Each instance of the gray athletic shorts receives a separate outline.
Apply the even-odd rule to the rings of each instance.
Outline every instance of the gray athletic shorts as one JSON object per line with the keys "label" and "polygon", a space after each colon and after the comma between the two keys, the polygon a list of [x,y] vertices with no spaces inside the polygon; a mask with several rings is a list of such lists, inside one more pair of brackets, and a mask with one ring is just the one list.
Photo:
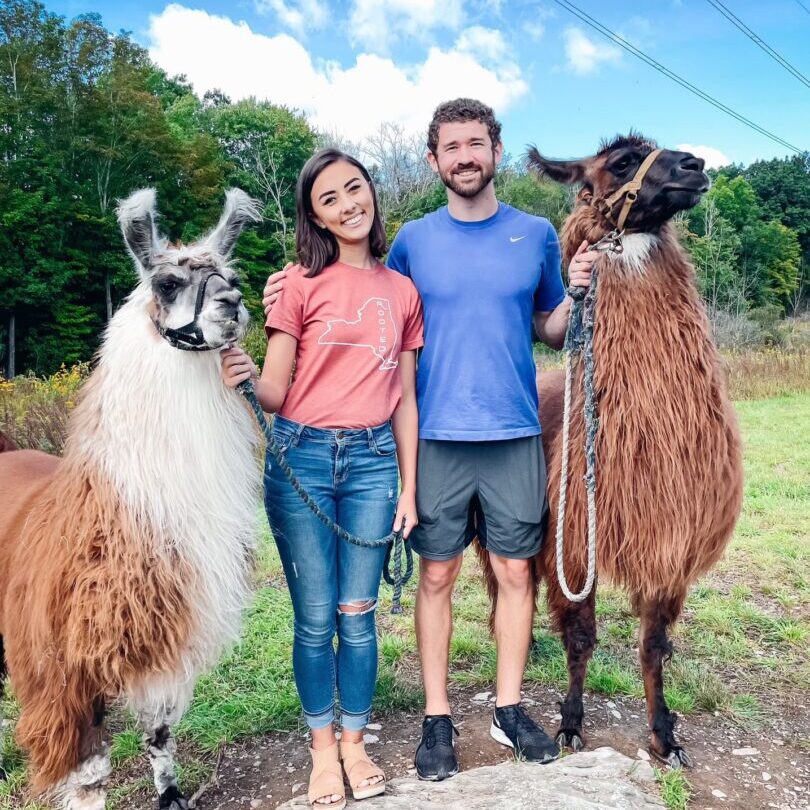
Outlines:
{"label": "gray athletic shorts", "polygon": [[413,549],[422,557],[432,560],[448,560],[460,555],[476,534],[489,551],[506,558],[527,559],[539,552],[543,538],[547,511],[546,470],[540,435],[509,440],[473,442],[429,440],[419,440],[416,494],[416,501],[419,523],[410,536]]}

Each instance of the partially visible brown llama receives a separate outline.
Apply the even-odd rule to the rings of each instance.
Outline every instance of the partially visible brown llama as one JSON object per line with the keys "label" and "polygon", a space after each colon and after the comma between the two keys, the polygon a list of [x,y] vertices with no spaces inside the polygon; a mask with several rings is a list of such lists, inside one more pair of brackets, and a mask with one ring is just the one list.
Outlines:
{"label": "partially visible brown llama", "polygon": [[154,190],[137,191],[117,209],[123,234],[141,281],[108,325],[95,368],[71,417],[63,458],[29,450],[0,452],[0,689],[6,664],[20,707],[16,738],[28,755],[33,789],[49,793],[64,810],[103,810],[111,768],[109,747],[104,740],[105,703],[120,697],[127,701],[143,731],[161,809],[184,810],[189,806],[177,783],[172,729],[188,706],[197,676],[213,665],[239,632],[242,611],[248,598],[260,474],[255,461],[256,426],[241,397],[221,384],[218,349],[243,337],[248,317],[229,256],[244,225],[260,218],[255,203],[240,190],[229,190],[221,222],[207,237],[189,246],[170,245],[157,234]]}
{"label": "partially visible brown llama", "polygon": [[[674,767],[691,762],[673,734],[676,718],[666,705],[663,690],[663,663],[673,655],[666,629],[679,617],[689,586],[722,556],[742,505],[742,466],[738,429],[704,308],[695,286],[694,271],[668,220],[678,211],[694,206],[708,186],[702,161],[687,153],[663,150],[647,174],[627,220],[622,254],[606,253],[594,266],[599,277],[594,336],[595,388],[599,422],[596,448],[598,533],[597,578],[626,588],[641,622],[639,647],[651,735],[650,751]],[[557,581],[555,538],[560,479],[564,379],[561,371],[539,375],[540,416],[548,470],[549,526],[543,548],[535,561],[536,578],[547,580],[549,609],[555,627],[562,635],[569,671],[569,691],[562,705],[558,742],[577,750],[582,746],[583,688],[587,665],[596,643],[595,591],[582,603],[568,602]],[[607,201],[632,176],[656,145],[633,134],[605,145],[594,157],[578,161],[550,161],[532,149],[529,165],[538,173],[564,183],[582,183],[577,206],[565,224],[561,237],[565,267],[583,239],[593,244],[613,229],[625,200]],[[570,428],[569,482],[565,518],[565,572],[570,588],[577,593],[585,583],[587,538],[582,369],[576,364]],[[493,595],[495,582],[485,560],[488,588]]]}

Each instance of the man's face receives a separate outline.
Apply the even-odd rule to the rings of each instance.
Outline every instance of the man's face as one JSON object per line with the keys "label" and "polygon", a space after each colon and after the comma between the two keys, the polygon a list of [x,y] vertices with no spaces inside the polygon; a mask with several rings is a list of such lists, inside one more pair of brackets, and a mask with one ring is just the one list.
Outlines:
{"label": "man's face", "polygon": [[484,123],[473,121],[445,123],[440,125],[436,155],[428,151],[428,160],[433,170],[438,174],[445,186],[460,196],[466,198],[473,198],[488,185],[494,176],[496,166],[500,161],[502,154],[502,147],[500,143],[493,148],[488,129]]}

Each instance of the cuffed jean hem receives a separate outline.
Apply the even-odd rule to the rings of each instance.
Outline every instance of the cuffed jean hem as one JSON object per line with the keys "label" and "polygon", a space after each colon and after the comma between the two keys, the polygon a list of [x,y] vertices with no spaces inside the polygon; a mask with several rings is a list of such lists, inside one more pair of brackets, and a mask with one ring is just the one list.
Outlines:
{"label": "cuffed jean hem", "polygon": [[365,728],[370,718],[370,708],[369,710],[360,714],[353,714],[342,712],[341,717],[341,726],[344,730],[351,731],[361,731]]}
{"label": "cuffed jean hem", "polygon": [[332,705],[325,711],[315,715],[304,712],[305,720],[309,728],[315,730],[323,728],[333,723],[335,718],[334,705]]}

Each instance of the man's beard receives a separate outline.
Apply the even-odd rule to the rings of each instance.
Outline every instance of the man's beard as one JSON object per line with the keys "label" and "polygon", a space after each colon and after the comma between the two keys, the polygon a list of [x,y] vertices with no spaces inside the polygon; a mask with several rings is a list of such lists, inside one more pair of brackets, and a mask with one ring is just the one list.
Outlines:
{"label": "man's beard", "polygon": [[478,169],[480,173],[477,182],[473,184],[462,184],[456,179],[455,174],[456,170],[440,175],[444,185],[460,196],[466,198],[473,198],[478,194],[487,186],[494,176],[495,170],[494,164],[484,165],[476,163],[465,168],[471,168]]}

